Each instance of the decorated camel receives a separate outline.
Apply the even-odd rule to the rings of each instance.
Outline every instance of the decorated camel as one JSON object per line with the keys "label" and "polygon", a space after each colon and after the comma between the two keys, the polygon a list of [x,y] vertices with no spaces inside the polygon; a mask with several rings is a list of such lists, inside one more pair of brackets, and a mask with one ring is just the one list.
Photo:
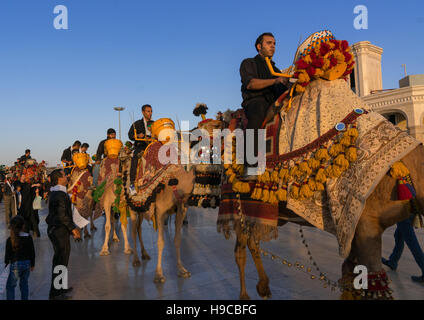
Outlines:
{"label": "decorated camel", "polygon": [[[392,299],[392,293],[388,286],[388,278],[381,264],[382,234],[387,228],[411,215],[411,208],[424,207],[424,170],[422,163],[424,151],[421,143],[393,125],[382,116],[368,109],[364,102],[352,92],[346,80],[353,68],[354,61],[347,41],[337,41],[329,31],[322,31],[312,35],[300,46],[296,54],[294,70],[289,75],[270,72],[276,76],[289,76],[297,80],[290,92],[283,95],[270,107],[265,128],[267,134],[266,169],[255,181],[245,179],[243,164],[237,163],[233,153],[233,164],[224,164],[226,177],[222,189],[217,228],[228,238],[234,231],[236,235],[235,257],[240,273],[240,299],[249,299],[245,283],[246,245],[252,256],[260,278],[257,287],[258,294],[264,298],[271,297],[269,282],[261,261],[259,242],[278,238],[277,226],[289,222],[316,227],[336,236],[339,246],[339,253],[345,260],[342,267],[342,278],[339,283],[344,289],[343,298],[368,299]],[[357,290],[353,288],[354,269],[355,265],[365,265],[368,271],[368,289]]]}
{"label": "decorated camel", "polygon": [[[154,282],[163,283],[166,279],[163,273],[162,264],[162,257],[164,246],[164,224],[168,214],[176,212],[174,245],[176,250],[178,277],[187,278],[191,276],[190,272],[185,268],[181,260],[180,248],[181,242],[181,230],[184,218],[187,210],[186,203],[193,190],[194,180],[194,169],[187,172],[183,165],[179,164],[175,143],[175,127],[172,120],[164,118],[154,122],[151,128],[152,136],[158,140],[149,145],[139,162],[136,184],[137,194],[133,196],[129,196],[129,167],[124,172],[124,189],[126,202],[130,208],[132,227],[132,236],[134,247],[133,265],[137,267],[140,263],[137,251],[137,232],[141,247],[142,259],[150,259],[143,245],[141,234],[141,224],[144,219],[153,221],[153,225],[158,234],[158,258]],[[161,154],[165,155],[172,162],[161,161]],[[161,150],[165,150],[164,154]]]}
{"label": "decorated camel", "polygon": [[[88,154],[82,153],[75,153],[73,156],[74,167],[71,172],[68,191],[71,196],[72,202],[75,206],[81,216],[86,219],[90,219],[90,231],[95,231],[96,229],[94,222],[101,214],[101,209],[94,210],[94,200],[92,196],[92,190],[93,178],[88,168],[89,162],[89,158]],[[91,237],[87,227],[84,227],[84,238],[88,238]]]}
{"label": "decorated camel", "polygon": [[[120,242],[116,232],[116,222],[112,214],[112,207],[114,211],[119,210],[119,200],[123,193],[121,174],[122,170],[121,164],[118,156],[123,146],[121,141],[116,139],[110,139],[105,142],[105,148],[106,158],[102,161],[96,189],[93,196],[101,210],[105,212],[106,223],[105,224],[105,238],[100,255],[105,256],[110,254],[109,247],[109,241],[111,229],[113,234],[113,242]],[[128,241],[127,231],[126,214],[121,215],[121,227],[124,239],[124,250],[125,254],[131,254],[132,252],[131,247]]]}

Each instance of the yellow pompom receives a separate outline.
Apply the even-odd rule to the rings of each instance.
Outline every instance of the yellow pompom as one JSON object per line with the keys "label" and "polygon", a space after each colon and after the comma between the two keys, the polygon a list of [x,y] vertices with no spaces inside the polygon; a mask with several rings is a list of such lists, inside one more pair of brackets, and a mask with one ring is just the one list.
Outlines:
{"label": "yellow pompom", "polygon": [[296,200],[299,199],[299,186],[295,183],[291,186],[290,191],[290,196],[291,198]]}
{"label": "yellow pompom", "polygon": [[297,93],[301,93],[305,92],[306,88],[299,84],[297,84],[295,88],[297,89],[295,89]]}
{"label": "yellow pompom", "polygon": [[310,81],[310,78],[307,72],[303,70],[302,70],[299,74],[298,78],[300,83],[306,83]]}
{"label": "yellow pompom", "polygon": [[241,181],[235,181],[232,186],[232,190],[237,193],[241,192],[240,191],[241,183]]}
{"label": "yellow pompom", "polygon": [[351,137],[345,134],[340,141],[340,144],[345,147],[347,147],[351,145]]}
{"label": "yellow pompom", "polygon": [[324,191],[325,189],[325,188],[324,184],[317,182],[315,183],[316,187],[316,191]]}
{"label": "yellow pompom", "polygon": [[308,165],[313,171],[317,170],[320,166],[320,161],[316,159],[312,158],[311,157],[308,161]]}
{"label": "yellow pompom", "polygon": [[346,155],[346,159],[350,162],[355,162],[357,159],[357,151],[355,146],[350,146],[347,150]]}
{"label": "yellow pompom", "polygon": [[308,184],[303,184],[300,189],[299,194],[299,199],[304,200],[302,199],[307,199],[313,196],[313,193],[311,189],[310,189]]}
{"label": "yellow pompom", "polygon": [[279,181],[279,172],[278,170],[274,170],[271,174],[271,182],[278,183]]}
{"label": "yellow pompom", "polygon": [[309,180],[308,178],[308,185],[312,192],[313,191],[317,190],[316,187],[316,183],[314,178],[310,178]]}
{"label": "yellow pompom", "polygon": [[327,179],[326,172],[325,174],[325,169],[321,167],[318,171],[315,178],[315,181],[319,183],[325,184]]}
{"label": "yellow pompom", "polygon": [[271,181],[270,176],[270,172],[269,174],[268,168],[260,177],[260,182],[265,183],[269,183]]}
{"label": "yellow pompom", "polygon": [[314,70],[316,70],[316,71],[313,77],[316,79],[320,78],[324,76],[324,71],[322,69],[318,68]]}
{"label": "yellow pompom", "polygon": [[332,157],[336,157],[339,153],[343,152],[343,146],[341,144],[337,143],[333,144],[333,145],[329,151],[329,153]]}
{"label": "yellow pompom", "polygon": [[276,193],[275,191],[271,191],[270,194],[269,200],[268,201],[269,203],[274,205],[277,204],[278,204],[279,200],[277,198]]}
{"label": "yellow pompom", "polygon": [[346,159],[343,153],[342,153],[338,155],[334,161],[335,164],[339,166],[340,166],[341,170],[342,170],[344,171],[348,169],[349,165],[349,161],[347,160]]}
{"label": "yellow pompom", "polygon": [[250,193],[250,187],[249,183],[245,182],[243,182],[241,186],[241,193]]}
{"label": "yellow pompom", "polygon": [[348,129],[345,134],[346,135],[350,137],[357,138],[359,134],[357,128],[353,127],[349,129]]}
{"label": "yellow pompom", "polygon": [[287,181],[289,176],[289,172],[288,167],[283,167],[281,170],[280,168],[279,177],[283,182]]}
{"label": "yellow pompom", "polygon": [[323,148],[320,148],[315,154],[315,159],[320,161],[323,162],[327,161],[331,158],[330,157],[328,153],[327,149]]}
{"label": "yellow pompom", "polygon": [[266,202],[270,201],[269,200],[269,195],[270,197],[269,191],[269,187],[267,186],[266,185],[262,192],[261,201]]}
{"label": "yellow pompom", "polygon": [[277,190],[276,195],[279,201],[287,201],[287,187],[282,187]]}
{"label": "yellow pompom", "polygon": [[392,165],[390,172],[390,174],[393,178],[397,179],[405,177],[410,174],[410,173],[407,167],[400,161],[398,161]]}
{"label": "yellow pompom", "polygon": [[231,166],[231,164],[224,164],[224,169],[229,169]]}
{"label": "yellow pompom", "polygon": [[294,178],[297,178],[302,176],[302,172],[299,169],[298,165],[293,166],[290,170],[290,174],[289,175]]}
{"label": "yellow pompom", "polygon": [[255,187],[251,195],[251,197],[252,199],[259,200],[261,195],[261,186],[258,182],[255,186]]}
{"label": "yellow pompom", "polygon": [[335,164],[331,166],[329,166],[326,170],[326,175],[332,178],[336,178],[340,177],[344,170],[339,166]]}
{"label": "yellow pompom", "polygon": [[305,161],[304,161],[299,164],[299,171],[303,173],[307,176],[310,176],[312,172],[311,168],[309,167],[307,162]]}
{"label": "yellow pompom", "polygon": [[326,58],[325,60],[324,58],[324,64],[322,68],[323,71],[327,71],[329,69],[330,65],[330,59]]}

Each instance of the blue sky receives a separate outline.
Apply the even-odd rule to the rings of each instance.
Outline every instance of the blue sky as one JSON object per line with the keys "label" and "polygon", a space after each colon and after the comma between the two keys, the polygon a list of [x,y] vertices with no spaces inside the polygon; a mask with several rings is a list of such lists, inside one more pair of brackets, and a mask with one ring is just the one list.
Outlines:
{"label": "blue sky", "polygon": [[[384,49],[382,61],[384,88],[396,88],[403,75],[401,64],[406,63],[408,74],[424,73],[423,55],[424,7],[423,1],[414,0],[396,1],[367,0],[359,1],[344,0],[302,1],[271,1],[263,2],[246,0],[158,1],[114,0],[1,0],[0,6],[0,163],[9,165],[29,147],[35,159],[48,161],[51,166],[57,164],[64,149],[77,139],[90,144],[89,152],[93,154],[109,126],[118,129],[118,118],[113,106],[123,106],[127,108],[122,114],[123,141],[131,123],[130,113],[140,119],[140,105],[147,103],[153,104],[154,120],[163,117],[190,121],[193,128],[199,120],[191,114],[196,102],[205,102],[209,107],[210,118],[219,110],[239,107],[241,102],[239,68],[242,59],[256,55],[253,43],[259,34],[266,31],[274,32],[277,42],[277,51],[273,59],[281,69],[291,64],[299,40],[318,30],[331,29],[338,39],[346,39],[351,43],[368,40]],[[353,26],[354,15],[353,8],[359,4],[367,5],[369,17],[368,30],[356,30]],[[68,10],[69,30],[56,30],[53,26],[54,15],[53,10],[56,5],[65,5]]]}

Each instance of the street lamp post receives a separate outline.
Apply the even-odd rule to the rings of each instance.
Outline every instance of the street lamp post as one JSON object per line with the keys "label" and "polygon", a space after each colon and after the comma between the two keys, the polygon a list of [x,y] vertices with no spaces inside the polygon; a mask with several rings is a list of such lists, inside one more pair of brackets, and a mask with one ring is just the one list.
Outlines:
{"label": "street lamp post", "polygon": [[121,127],[120,112],[126,109],[123,107],[114,107],[114,110],[117,111],[118,111],[119,125],[119,139],[122,140],[121,137]]}

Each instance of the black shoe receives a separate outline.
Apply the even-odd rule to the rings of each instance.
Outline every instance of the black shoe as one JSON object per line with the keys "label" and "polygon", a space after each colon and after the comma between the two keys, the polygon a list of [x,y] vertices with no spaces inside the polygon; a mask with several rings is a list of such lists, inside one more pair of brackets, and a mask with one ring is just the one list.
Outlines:
{"label": "black shoe", "polygon": [[384,258],[381,259],[381,260],[383,264],[389,267],[392,271],[396,271],[397,267],[395,267],[392,265],[391,265],[390,261]]}
{"label": "black shoe", "polygon": [[117,221],[120,217],[120,213],[115,213],[114,216]]}
{"label": "black shoe", "polygon": [[419,283],[424,283],[424,275],[422,276],[411,276],[412,281]]}

